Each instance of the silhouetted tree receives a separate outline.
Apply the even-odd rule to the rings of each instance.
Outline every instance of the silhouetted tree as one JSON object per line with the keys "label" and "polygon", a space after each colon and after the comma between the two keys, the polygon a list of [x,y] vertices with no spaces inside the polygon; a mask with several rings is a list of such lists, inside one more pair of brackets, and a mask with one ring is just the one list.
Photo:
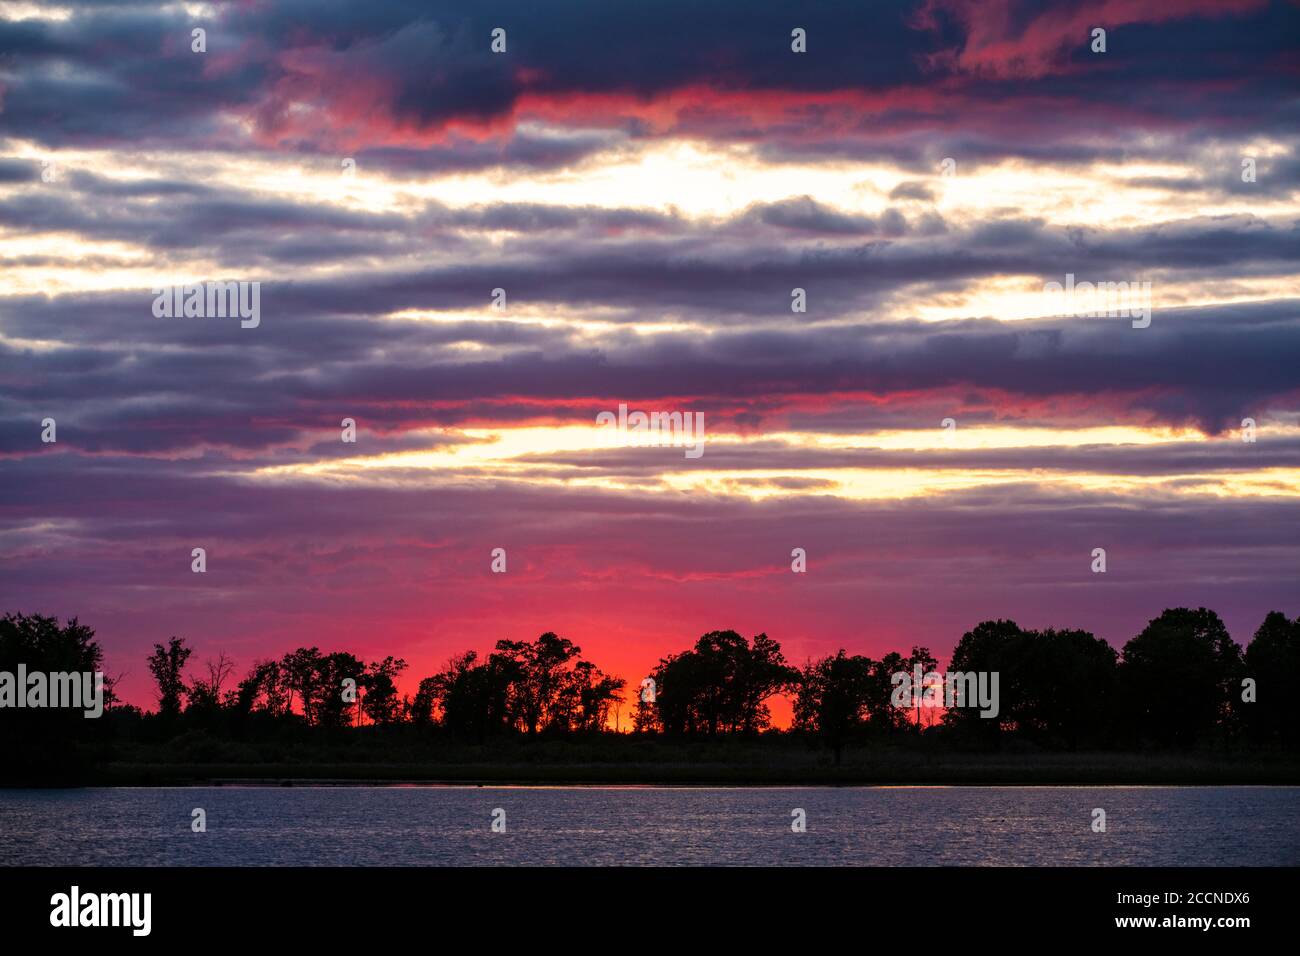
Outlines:
{"label": "silhouetted tree", "polygon": [[949,671],[999,673],[999,692],[1003,704],[997,718],[981,718],[977,709],[971,707],[953,708],[946,711],[944,717],[945,724],[986,745],[1000,746],[1003,724],[1007,722],[1007,710],[1006,705],[1017,692],[1014,686],[1015,676],[1009,669],[1023,633],[1014,621],[999,619],[980,623],[962,636],[952,653]]}
{"label": "silhouetted tree", "polygon": [[874,661],[862,656],[847,656],[843,648],[837,654],[806,665],[801,674],[794,705],[794,727],[817,734],[833,751],[836,765],[841,763],[843,747],[847,739],[866,722],[872,697]]}
{"label": "silhouetted tree", "polygon": [[[1053,748],[1062,744],[1072,751],[1083,742],[1094,744],[1103,742],[1110,728],[1117,687],[1117,654],[1110,645],[1085,630],[1023,631],[1008,650],[1007,683],[1000,688],[1001,706],[1006,708],[1005,717],[1021,735]],[[977,707],[970,710],[979,719]]]}
{"label": "silhouetted tree", "polygon": [[186,663],[193,652],[182,638],[172,636],[167,645],[155,644],[153,651],[146,662],[157,686],[159,715],[167,720],[173,720],[179,716],[187,691],[184,673]]}
{"label": "silhouetted tree", "polygon": [[[1282,612],[1269,612],[1245,650],[1245,676],[1256,680],[1256,700],[1252,703],[1243,703],[1240,707],[1253,740],[1265,744],[1279,744],[1289,748],[1300,748],[1300,706],[1291,696],[1300,685],[1300,617],[1289,621]],[[1240,689],[1233,691],[1240,700]]]}
{"label": "silhouetted tree", "polygon": [[870,726],[889,735],[906,728],[909,722],[907,708],[895,707],[893,701],[893,675],[908,670],[907,660],[899,652],[890,652],[872,665],[868,688],[867,705]]}
{"label": "silhouetted tree", "polygon": [[337,728],[347,726],[353,715],[359,713],[361,697],[359,692],[353,700],[344,698],[348,680],[354,682],[358,691],[362,688],[366,669],[358,658],[348,652],[334,652],[323,655],[317,647],[297,649],[285,655],[280,664],[284,684],[292,694],[297,694],[305,721],[309,724],[324,727]]}
{"label": "silhouetted tree", "polygon": [[580,649],[567,639],[547,631],[534,642],[501,640],[497,642],[496,653],[513,665],[516,675],[511,685],[510,702],[512,718],[523,731],[531,736],[548,724],[563,725],[565,704],[562,697],[568,678],[569,665],[579,657]]}
{"label": "silhouetted tree", "polygon": [[1218,731],[1228,730],[1243,668],[1241,649],[1231,639],[1220,618],[1212,610],[1179,608],[1166,610],[1123,647],[1119,674],[1126,720],[1131,733],[1164,746],[1186,748],[1207,740]]}
{"label": "silhouetted tree", "polygon": [[363,711],[372,723],[379,725],[389,725],[397,722],[402,714],[396,688],[395,679],[407,666],[404,660],[388,656],[383,661],[371,664],[364,672],[361,683],[364,688],[364,696],[361,702]]}
{"label": "silhouetted tree", "polygon": [[915,727],[918,734],[922,729],[922,707],[927,704],[926,693],[927,681],[933,682],[934,678],[927,676],[937,672],[938,661],[927,647],[913,646],[911,652],[904,662],[905,668],[912,676],[912,703]]}
{"label": "silhouetted tree", "polygon": [[633,713],[633,730],[639,733],[663,732],[663,728],[655,701],[648,699],[647,689],[642,685],[638,685],[635,694],[635,703]]}
{"label": "silhouetted tree", "polygon": [[201,716],[210,722],[221,717],[222,710],[226,707],[235,707],[238,701],[238,692],[228,692],[223,699],[223,687],[226,681],[234,670],[234,662],[223,651],[214,659],[208,659],[205,663],[208,675],[206,679],[196,679],[189,688],[186,714]]}
{"label": "silhouetted tree", "polygon": [[[0,708],[0,744],[16,757],[0,768],[43,767],[36,776],[54,779],[92,753],[99,760],[117,727],[148,745],[169,737],[185,760],[225,759],[221,737],[274,749],[300,741],[333,742],[337,732],[364,718],[379,729],[365,741],[410,740],[411,735],[385,729],[405,721],[426,728],[429,740],[443,735],[481,742],[512,735],[599,734],[608,731],[613,708],[622,702],[625,683],[582,658],[580,648],[551,631],[532,641],[501,640],[485,659],[472,652],[453,657],[441,671],[421,680],[413,697],[399,695],[397,684],[407,664],[392,655],[367,665],[351,653],[308,647],[256,663],[233,689],[227,687],[234,665],[223,653],[207,662],[207,675],[187,684],[185,671],[193,651],[181,637],[154,646],[147,663],[159,691],[157,716],[118,706],[106,679],[105,704],[113,720],[85,722],[78,711]],[[1048,749],[1074,749],[1125,742],[1180,748],[1245,738],[1265,747],[1300,748],[1300,711],[1288,697],[1300,675],[1300,622],[1274,611],[1264,619],[1244,655],[1211,610],[1167,609],[1124,646],[1122,655],[1087,631],[1072,629],[1023,630],[1010,620],[982,621],[957,641],[948,673],[999,674],[998,716],[984,719],[979,699],[944,711],[943,730],[924,739],[997,744],[1009,735]],[[787,664],[778,643],[761,633],[748,641],[734,630],[704,633],[688,650],[662,658],[652,673],[656,698],[646,702],[637,687],[634,729],[677,737],[757,734],[771,727],[769,700],[777,693],[794,693],[794,729],[814,736],[840,761],[854,737],[897,734],[896,745],[913,746],[906,731],[920,725],[925,687],[896,702],[894,675],[937,672],[938,663],[926,647],[914,646],[906,656],[893,651],[876,660],[840,651],[797,670]],[[10,614],[0,619],[0,672],[16,672],[19,663],[44,672],[102,671],[102,656],[91,630],[73,621]],[[1257,702],[1241,701],[1243,676],[1257,681]],[[12,681],[0,675],[0,694],[9,694]],[[354,681],[357,695],[344,694]]]}
{"label": "silhouetted tree", "polygon": [[613,678],[589,661],[578,661],[564,678],[555,709],[554,726],[556,730],[603,731],[610,718],[610,710],[619,699],[627,682],[620,678]]}
{"label": "silhouetted tree", "polygon": [[703,635],[692,650],[662,659],[652,675],[657,685],[656,707],[660,723],[668,734],[705,734],[712,736],[722,732],[756,733],[770,726],[770,711],[765,702],[773,695],[796,684],[800,673],[786,663],[778,644],[763,634],[756,635],[751,644],[735,631],[714,631]]}
{"label": "silhouetted tree", "polygon": [[944,725],[962,729],[980,739],[994,742],[1002,731],[1012,731],[1043,746],[1076,748],[1082,743],[1103,744],[1112,725],[1117,689],[1116,653],[1106,642],[1083,630],[1024,631],[1010,620],[985,621],[963,636],[954,650],[949,672],[997,673],[999,689],[998,717],[984,717],[974,700],[945,712]]}
{"label": "silhouetted tree", "polygon": [[510,676],[507,699],[511,722],[526,734],[533,735],[543,731],[562,733],[575,730],[601,729],[607,720],[611,704],[623,690],[625,681],[604,674],[592,664],[580,658],[581,650],[570,641],[548,631],[533,642],[500,640],[492,656],[500,673]]}
{"label": "silhouetted tree", "polygon": [[412,722],[421,726],[431,724],[436,720],[435,712],[439,705],[439,683],[437,677],[431,676],[422,679],[418,686],[416,696],[412,699],[409,709],[409,715]]}
{"label": "silhouetted tree", "polygon": [[429,696],[434,705],[430,709],[441,713],[441,723],[451,733],[484,742],[489,737],[505,732],[511,725],[510,697],[512,684],[518,675],[518,668],[514,661],[500,654],[492,654],[480,665],[476,652],[469,651],[451,660],[442,672],[428,679]]}
{"label": "silhouetted tree", "polygon": [[652,674],[658,688],[653,706],[657,715],[659,728],[668,736],[693,735],[701,731],[699,709],[697,705],[705,681],[703,663],[700,656],[689,651],[662,658]]}
{"label": "silhouetted tree", "polygon": [[247,675],[238,685],[235,696],[235,709],[242,714],[262,712],[278,717],[288,712],[291,691],[285,683],[285,676],[278,661],[272,660],[257,661]]}
{"label": "silhouetted tree", "polygon": [[[360,693],[365,677],[365,665],[354,655],[347,652],[333,652],[322,657],[319,662],[313,689],[314,697],[314,713],[317,724],[326,727],[337,728],[347,726],[360,711],[361,698]],[[359,691],[349,699],[344,695],[350,686]]]}
{"label": "silhouetted tree", "polygon": [[[72,778],[93,760],[94,749],[105,738],[104,719],[87,720],[83,714],[93,706],[83,699],[84,709],[61,707],[16,708],[16,695],[28,695],[29,686],[18,686],[19,665],[24,665],[28,676],[40,672],[52,681],[55,674],[84,675],[103,671],[102,649],[94,639],[94,631],[73,618],[61,627],[55,617],[9,613],[0,618],[0,672],[4,672],[6,685],[0,692],[5,699],[0,714],[0,780],[63,780]],[[117,704],[111,681],[105,676],[102,690],[105,712],[112,710]],[[80,680],[82,693],[86,690],[85,682]]]}
{"label": "silhouetted tree", "polygon": [[299,648],[285,655],[280,663],[281,677],[287,692],[287,708],[292,711],[294,695],[297,695],[304,719],[310,724],[315,723],[315,707],[322,656],[318,647]]}

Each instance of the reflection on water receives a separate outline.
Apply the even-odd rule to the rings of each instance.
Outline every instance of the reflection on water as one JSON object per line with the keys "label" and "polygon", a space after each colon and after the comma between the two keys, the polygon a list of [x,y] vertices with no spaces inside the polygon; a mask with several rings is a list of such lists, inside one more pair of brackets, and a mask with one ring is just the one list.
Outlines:
{"label": "reflection on water", "polygon": [[[200,788],[0,791],[0,863],[11,865],[607,865],[615,864],[718,865],[826,864],[833,865],[1300,865],[1300,787],[1113,787],[811,788],[210,787]],[[207,833],[190,832],[194,808],[206,810]],[[1107,833],[1091,831],[1093,808],[1106,810]],[[792,810],[806,811],[807,832],[791,832]],[[497,807],[505,811],[506,833],[493,833],[490,823]]]}

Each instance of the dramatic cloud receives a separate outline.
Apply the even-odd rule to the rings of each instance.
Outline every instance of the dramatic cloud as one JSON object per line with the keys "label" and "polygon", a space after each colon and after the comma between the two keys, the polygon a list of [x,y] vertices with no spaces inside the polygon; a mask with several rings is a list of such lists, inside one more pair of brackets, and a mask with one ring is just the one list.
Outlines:
{"label": "dramatic cloud", "polygon": [[[811,4],[315,2],[173,4],[70,2],[0,10],[0,584],[7,609],[79,616],[98,629],[129,699],[147,704],[146,650],[174,633],[245,663],[304,644],[404,655],[416,681],[457,651],[552,628],[633,685],[659,658],[718,626],[773,635],[795,661],[844,646],[869,653],[924,644],[942,655],[978,619],[1011,615],[1026,626],[1082,626],[1119,645],[1165,605],[1214,606],[1243,640],[1271,608],[1295,615],[1300,466],[1300,181],[1295,4],[1265,0]],[[703,414],[703,451],[696,457],[596,425],[622,413]],[[156,300],[203,303],[216,282],[257,283],[258,315],[157,315]],[[207,548],[208,572],[190,573],[191,548]],[[1108,573],[1089,572],[1094,547],[1108,549]],[[488,568],[495,547],[510,553],[507,575]],[[808,574],[790,573],[794,547],[807,549]]]}

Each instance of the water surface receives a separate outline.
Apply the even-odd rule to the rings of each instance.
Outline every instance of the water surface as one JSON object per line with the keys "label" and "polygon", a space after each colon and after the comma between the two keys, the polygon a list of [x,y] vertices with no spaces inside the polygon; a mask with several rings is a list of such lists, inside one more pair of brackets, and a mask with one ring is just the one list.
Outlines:
{"label": "water surface", "polygon": [[[0,865],[774,865],[1300,865],[1300,787],[877,787],[843,788],[495,787],[223,787],[184,788],[95,788],[76,790],[0,790]],[[191,832],[192,810],[206,810],[207,833]],[[1092,832],[1093,808],[1106,810],[1106,833]],[[807,832],[791,832],[792,810],[806,814]],[[506,833],[492,833],[493,810],[505,810]]]}

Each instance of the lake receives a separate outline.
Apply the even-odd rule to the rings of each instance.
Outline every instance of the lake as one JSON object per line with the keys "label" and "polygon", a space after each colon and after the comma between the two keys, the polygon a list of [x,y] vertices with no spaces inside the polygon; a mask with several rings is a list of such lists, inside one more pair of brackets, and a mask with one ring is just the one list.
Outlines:
{"label": "lake", "polygon": [[[845,865],[1294,866],[1300,863],[1300,787],[884,787],[830,788],[510,787],[222,787],[186,788],[94,788],[74,790],[0,790],[0,864],[9,865],[682,865]],[[206,812],[206,833],[190,830],[195,807]],[[1094,807],[1106,812],[1106,833],[1092,832]],[[795,809],[805,811],[806,833],[791,832]],[[492,832],[493,811],[504,810],[505,833]]]}

